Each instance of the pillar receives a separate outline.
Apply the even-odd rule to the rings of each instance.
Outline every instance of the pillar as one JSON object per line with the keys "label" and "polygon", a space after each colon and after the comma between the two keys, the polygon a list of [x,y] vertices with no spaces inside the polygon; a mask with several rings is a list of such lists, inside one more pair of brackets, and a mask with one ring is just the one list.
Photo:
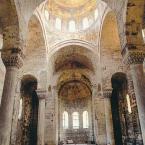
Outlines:
{"label": "pillar", "polygon": [[12,122],[13,109],[14,103],[15,89],[17,80],[17,76],[19,68],[22,66],[23,62],[22,56],[23,56],[19,49],[12,48],[14,49],[4,50],[2,53],[2,59],[6,67],[6,71],[4,85],[3,89],[2,98],[0,109],[0,145],[9,145],[10,143],[10,138]]}
{"label": "pillar", "polygon": [[145,57],[144,52],[137,50],[133,50],[135,51],[130,51],[126,52],[125,56],[124,57],[124,62],[130,66],[130,70],[133,81],[135,94],[136,98],[138,111],[142,134],[143,142],[145,145],[145,83],[144,76],[145,78],[143,67],[144,55]]}
{"label": "pillar", "polygon": [[112,89],[107,89],[103,91],[105,106],[105,111],[106,125],[106,129],[107,141],[107,145],[115,145],[114,134],[113,127],[112,112],[111,107],[111,103]]}
{"label": "pillar", "polygon": [[44,138],[45,124],[45,101],[47,93],[44,89],[44,91],[42,90],[37,90],[37,94],[39,99],[39,103],[38,116],[38,125],[37,140],[37,145],[44,145]]}

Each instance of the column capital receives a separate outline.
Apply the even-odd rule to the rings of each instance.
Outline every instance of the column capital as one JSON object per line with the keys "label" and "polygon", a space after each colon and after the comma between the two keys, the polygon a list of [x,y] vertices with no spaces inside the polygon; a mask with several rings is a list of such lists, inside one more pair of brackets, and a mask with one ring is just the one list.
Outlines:
{"label": "column capital", "polygon": [[103,90],[103,94],[104,98],[111,98],[112,92],[113,89],[111,88],[109,89],[105,89]]}
{"label": "column capital", "polygon": [[12,48],[10,49],[5,49],[7,50],[3,49],[2,52],[2,54],[1,54],[4,65],[7,67],[13,66],[14,67],[21,68],[23,64],[23,60],[24,56],[21,49],[17,48]]}
{"label": "column capital", "polygon": [[46,99],[47,91],[45,90],[36,90],[37,94],[39,99]]}
{"label": "column capital", "polygon": [[124,55],[123,62],[128,65],[135,64],[142,64],[144,60],[145,55],[145,51],[144,53],[142,50],[135,50],[131,51],[127,51]]}

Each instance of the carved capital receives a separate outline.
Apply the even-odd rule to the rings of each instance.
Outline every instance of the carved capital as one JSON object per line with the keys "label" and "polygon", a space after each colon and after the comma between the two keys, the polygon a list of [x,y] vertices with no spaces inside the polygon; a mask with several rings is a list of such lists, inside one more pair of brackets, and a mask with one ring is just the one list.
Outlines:
{"label": "carved capital", "polygon": [[144,60],[145,54],[143,51],[140,51],[136,50],[134,51],[130,51],[126,52],[126,54],[124,56],[123,62],[128,65],[135,64],[142,64]]}
{"label": "carved capital", "polygon": [[112,93],[112,89],[105,89],[104,88],[103,93],[104,98],[111,98]]}
{"label": "carved capital", "polygon": [[36,90],[37,94],[39,99],[46,99],[47,93],[47,91],[45,90]]}
{"label": "carved capital", "polygon": [[23,60],[24,56],[21,50],[17,48],[13,48],[11,49],[7,49],[2,51],[2,54],[1,54],[4,65],[7,67],[13,66],[18,68],[22,67],[23,63]]}

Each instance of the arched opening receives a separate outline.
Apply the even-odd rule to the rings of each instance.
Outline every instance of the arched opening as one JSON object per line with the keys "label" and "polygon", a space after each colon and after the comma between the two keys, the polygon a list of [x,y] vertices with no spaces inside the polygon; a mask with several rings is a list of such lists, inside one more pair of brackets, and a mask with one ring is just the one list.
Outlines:
{"label": "arched opening", "polygon": [[68,116],[68,112],[64,111],[63,114],[63,127],[64,129],[68,129],[69,123]]}
{"label": "arched opening", "polygon": [[114,132],[115,142],[116,144],[121,145],[125,142],[124,137],[126,137],[128,134],[127,126],[126,115],[123,104],[124,102],[125,104],[127,92],[127,82],[126,75],[122,73],[117,73],[113,75],[111,80],[112,82],[112,88],[113,88],[111,100],[112,113],[113,121]]}
{"label": "arched opening", "polygon": [[[92,51],[93,48],[88,43],[83,41],[83,42],[76,40],[68,40],[64,42],[62,42],[59,46],[59,44],[54,47],[53,46],[53,51],[50,60],[50,66],[52,66],[51,71],[52,69],[52,77],[54,77],[56,82],[51,82],[55,84],[56,84],[57,88],[56,96],[57,96],[55,104],[58,104],[57,108],[58,112],[54,115],[59,117],[55,120],[58,125],[57,127],[56,125],[56,132],[58,136],[56,137],[56,141],[61,144],[63,142],[80,144],[84,144],[89,143],[94,141],[93,115],[92,108],[92,101],[91,78],[91,74],[95,74],[95,66],[93,60],[97,60],[97,56],[94,55]],[[88,119],[89,119],[88,123],[85,128],[84,126],[83,128],[83,113],[86,109],[88,112]],[[69,124],[65,126],[65,121],[67,117],[66,116],[68,116]],[[65,114],[66,111],[68,115]],[[80,135],[82,136],[80,139]]]}
{"label": "arched opening", "polygon": [[56,18],[55,25],[55,27],[57,30],[61,30],[62,25],[61,27],[61,25],[62,23],[60,18]]}
{"label": "arched opening", "polygon": [[76,28],[76,24],[74,20],[70,20],[68,24],[69,26],[69,32],[75,32]]}
{"label": "arched opening", "polygon": [[79,127],[79,113],[77,112],[73,112],[72,117],[73,125],[73,129],[79,129],[80,125]]}
{"label": "arched opening", "polygon": [[116,17],[114,12],[113,11],[109,11],[105,16],[102,27],[100,45],[101,62],[103,69],[103,87],[105,88],[109,88],[111,85],[110,79],[112,76],[116,71],[121,71],[122,73],[123,69],[122,58],[121,53],[120,38],[119,40],[118,27]]}
{"label": "arched opening", "polygon": [[83,29],[85,29],[89,27],[89,21],[87,17],[86,16],[83,20]]}
{"label": "arched opening", "polygon": [[37,133],[38,115],[38,108],[39,104],[38,99],[36,92],[37,86],[37,80],[34,76],[30,75],[24,75],[21,81],[21,90],[20,88],[21,95],[20,104],[18,120],[19,119],[18,125],[18,129],[17,144],[21,144],[24,145],[28,144],[35,145],[37,144]]}
{"label": "arched opening", "polygon": [[89,120],[88,115],[88,111],[84,111],[83,114],[83,128],[88,128],[89,126]]}
{"label": "arched opening", "polygon": [[[91,90],[88,85],[87,82],[84,81],[84,82],[76,78],[77,79],[64,80],[63,81],[60,86],[58,93],[59,100],[58,104],[59,116],[59,142],[63,142],[64,141],[68,143],[79,144],[83,144],[92,143],[94,140],[93,136],[94,136],[93,128],[92,121],[93,123],[92,108],[92,94]],[[69,125],[64,121],[68,121],[69,119]],[[63,114],[63,119],[61,116],[62,112]],[[63,124],[66,123],[67,127]],[[84,110],[88,110],[89,111],[84,111]],[[68,118],[68,119],[65,118],[69,117]]]}

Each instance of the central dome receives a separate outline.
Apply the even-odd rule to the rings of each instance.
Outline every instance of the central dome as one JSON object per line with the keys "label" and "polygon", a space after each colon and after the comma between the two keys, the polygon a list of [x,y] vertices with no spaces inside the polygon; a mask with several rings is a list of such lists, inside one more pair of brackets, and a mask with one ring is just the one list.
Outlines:
{"label": "central dome", "polygon": [[[49,29],[54,30],[58,30],[62,32],[81,32],[82,30],[86,30],[97,20],[98,16],[98,11],[97,7],[98,5],[98,1],[96,0],[50,0],[45,3],[44,12],[45,17],[47,21],[46,23],[50,22],[54,23],[52,25],[49,23],[51,26],[50,25]],[[62,30],[62,26],[63,24],[63,28]]]}
{"label": "central dome", "polygon": [[90,13],[96,9],[96,4],[97,4],[96,0],[52,0],[48,1],[46,8],[53,16],[56,16],[62,19],[68,19],[75,18],[80,19],[82,17],[88,16]]}
{"label": "central dome", "polygon": [[80,7],[88,3],[90,0],[55,0],[55,4],[56,3],[61,6],[64,7],[68,7],[73,8],[71,7],[75,8]]}

